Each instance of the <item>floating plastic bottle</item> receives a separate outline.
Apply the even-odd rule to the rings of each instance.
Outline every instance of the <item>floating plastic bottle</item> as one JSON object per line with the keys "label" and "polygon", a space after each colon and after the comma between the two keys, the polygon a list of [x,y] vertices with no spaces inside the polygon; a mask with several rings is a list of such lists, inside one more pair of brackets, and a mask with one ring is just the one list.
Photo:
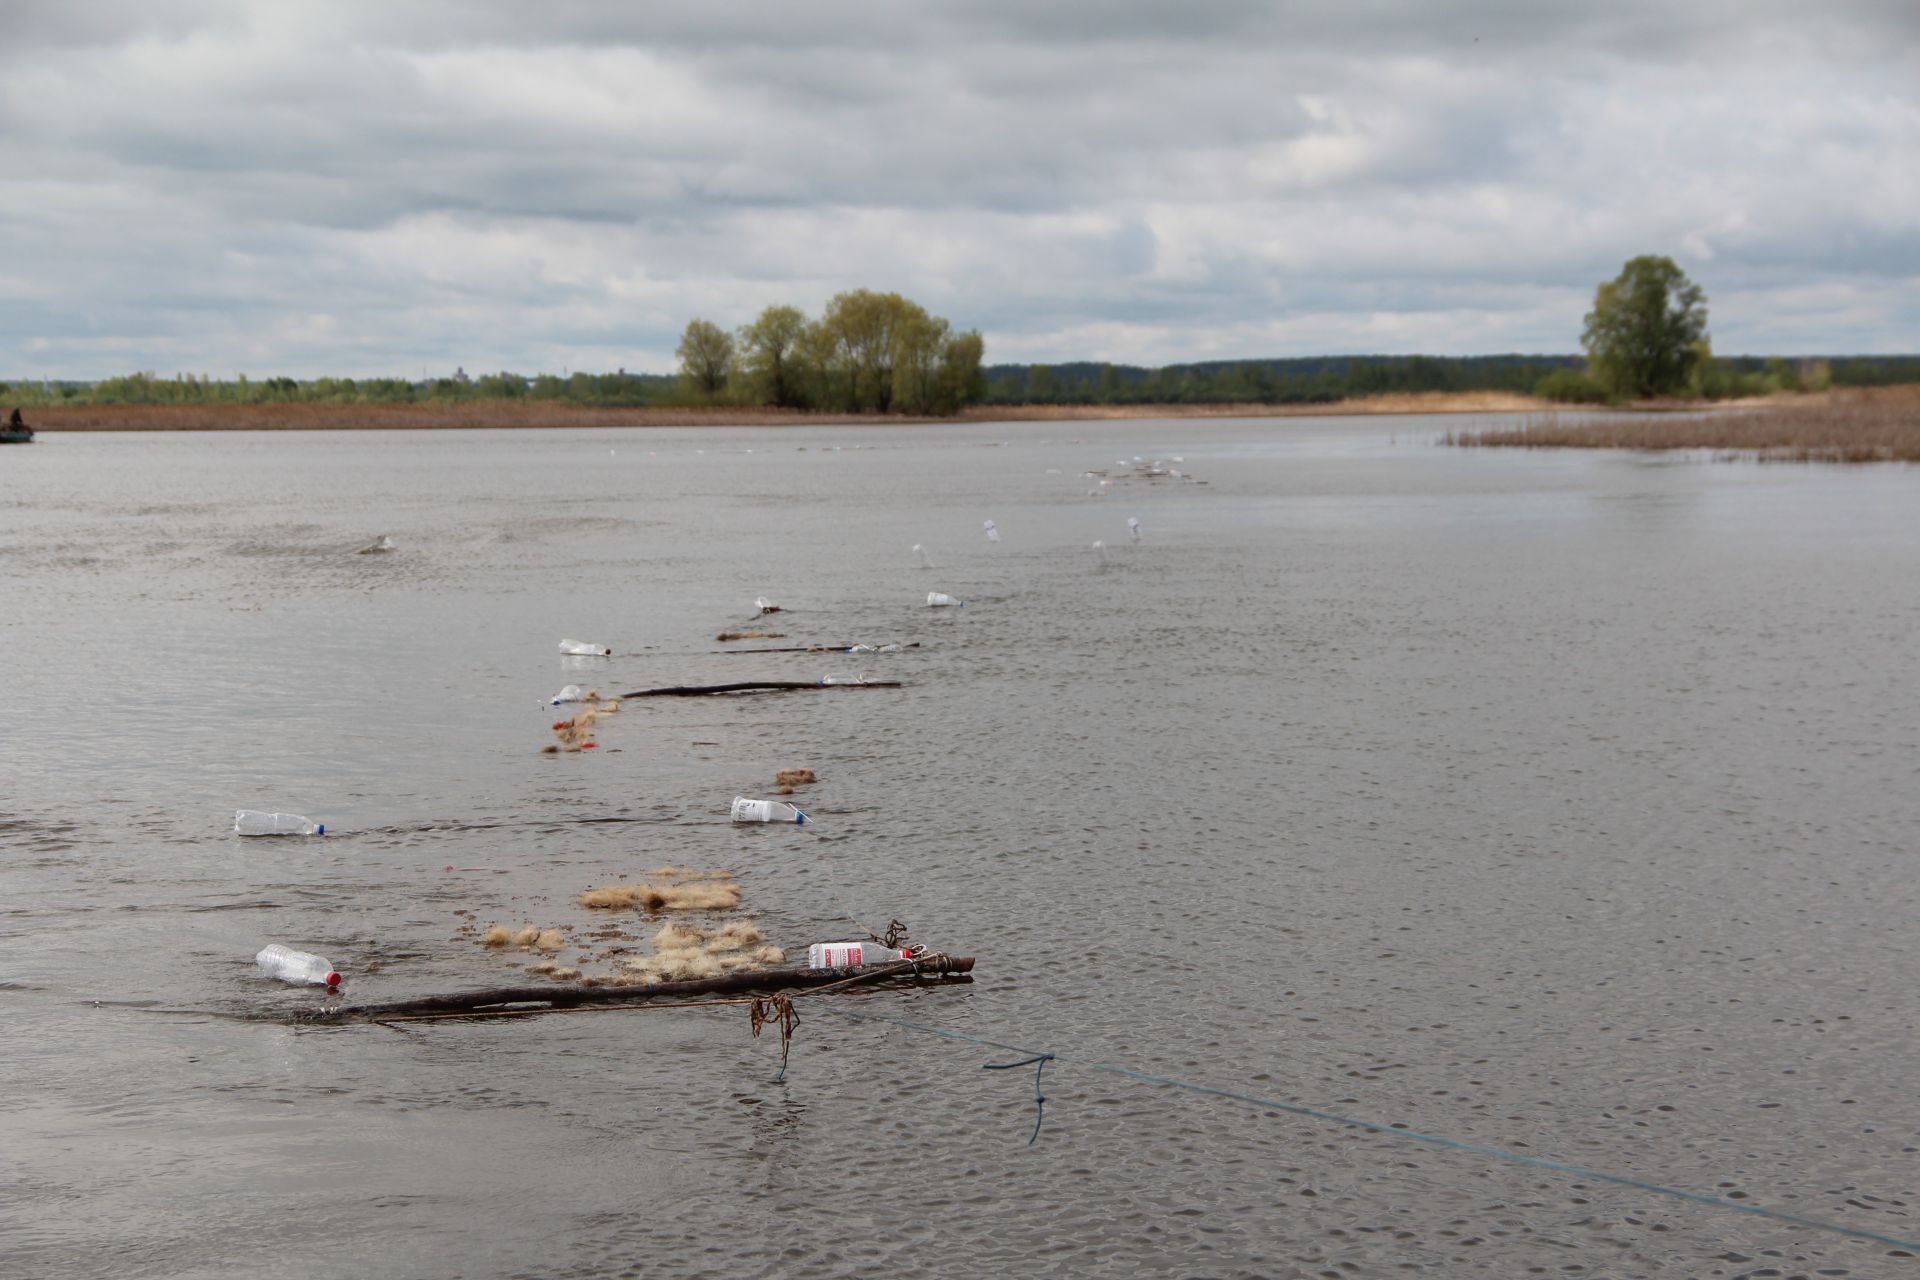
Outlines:
{"label": "floating plastic bottle", "polygon": [[935,591],[929,591],[926,602],[929,607],[964,607],[965,601],[947,594]]}
{"label": "floating plastic bottle", "polygon": [[564,687],[560,692],[550,699],[548,705],[559,705],[564,703],[585,701],[584,691],[580,685],[570,684]]}
{"label": "floating plastic bottle", "polygon": [[732,803],[730,812],[731,820],[736,823],[786,823],[803,824],[811,820],[804,812],[791,803],[775,800],[760,800],[737,796]]}
{"label": "floating plastic bottle", "polygon": [[1000,535],[996,524],[993,520],[989,519],[984,521],[984,529],[986,538],[991,542],[1000,542]]}
{"label": "floating plastic bottle", "polygon": [[783,607],[763,596],[756,598],[754,603],[759,614],[763,615],[782,611]]}
{"label": "floating plastic bottle", "polygon": [[563,639],[558,646],[563,654],[579,656],[611,656],[611,649],[607,647],[568,639]]}
{"label": "floating plastic bottle", "polygon": [[296,950],[280,944],[271,944],[256,954],[256,964],[263,974],[281,981],[299,985],[322,985],[331,988],[340,984],[341,976],[326,959],[314,954]]}
{"label": "floating plastic bottle", "polygon": [[821,678],[819,682],[823,686],[846,685],[863,685],[868,683],[867,677],[863,675],[829,675]]}
{"label": "floating plastic bottle", "polygon": [[396,548],[390,537],[386,535],[381,535],[372,542],[360,548],[357,554],[379,554],[393,552]]}
{"label": "floating plastic bottle", "polygon": [[325,832],[324,824],[314,822],[303,815],[236,809],[234,830],[237,834],[247,836],[284,835],[319,835]]}
{"label": "floating plastic bottle", "polygon": [[1104,540],[1096,540],[1090,545],[1097,559],[1103,565],[1107,563],[1107,559]]}
{"label": "floating plastic bottle", "polygon": [[911,549],[918,558],[922,568],[932,569],[936,567],[930,555],[921,544],[915,543]]}
{"label": "floating plastic bottle", "polygon": [[1141,521],[1136,517],[1129,517],[1127,522],[1130,535],[1135,542],[1139,541],[1142,535]]}
{"label": "floating plastic bottle", "polygon": [[882,964],[912,959],[910,951],[890,949],[874,942],[844,942],[840,943],[818,943],[809,945],[807,967],[814,970],[850,968],[870,964]]}
{"label": "floating plastic bottle", "polygon": [[851,654],[869,654],[878,652],[879,650],[876,646],[864,643],[857,643],[848,647],[845,651]]}

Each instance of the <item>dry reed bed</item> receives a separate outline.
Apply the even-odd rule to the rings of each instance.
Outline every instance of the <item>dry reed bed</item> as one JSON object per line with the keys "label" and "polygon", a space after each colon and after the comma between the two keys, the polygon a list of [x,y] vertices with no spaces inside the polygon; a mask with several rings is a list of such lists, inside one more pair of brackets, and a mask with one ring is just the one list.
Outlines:
{"label": "dry reed bed", "polygon": [[30,424],[40,431],[165,431],[438,429],[832,425],[912,422],[926,419],[806,413],[771,409],[699,408],[682,409],[593,407],[532,400],[479,400],[467,402],[154,405],[59,405],[26,411]]}
{"label": "dry reed bed", "polygon": [[1552,408],[1551,403],[1529,395],[1497,391],[1412,393],[1360,397],[1324,403],[1269,404],[1265,403],[1083,405],[1017,405],[977,406],[964,411],[962,418],[974,421],[1063,421],[1159,418],[1190,419],[1322,416],[1359,416],[1403,414],[1540,412]]}
{"label": "dry reed bed", "polygon": [[1682,417],[1612,417],[1570,423],[1551,417],[1509,428],[1447,434],[1445,443],[1468,447],[1607,448],[1642,450],[1707,450],[1731,456],[1753,456],[1763,460],[1842,462],[1920,461],[1920,386],[1832,391],[1741,410]]}
{"label": "dry reed bed", "polygon": [[[757,408],[609,408],[530,400],[479,400],[466,402],[149,405],[55,405],[28,411],[33,427],[50,431],[164,431],[428,429],[486,428],[879,425],[956,421],[891,415],[843,415]],[[1529,396],[1496,392],[1382,395],[1323,404],[1121,405],[975,406],[963,412],[958,421],[1089,421],[1152,418],[1219,418],[1448,413],[1540,412],[1551,406]]]}

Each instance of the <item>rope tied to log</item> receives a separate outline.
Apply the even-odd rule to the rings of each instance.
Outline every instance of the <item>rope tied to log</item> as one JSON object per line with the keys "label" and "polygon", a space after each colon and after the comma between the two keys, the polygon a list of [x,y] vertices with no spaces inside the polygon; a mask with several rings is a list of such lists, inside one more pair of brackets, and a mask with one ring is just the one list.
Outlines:
{"label": "rope tied to log", "polygon": [[790,999],[783,992],[753,997],[748,1008],[753,1037],[758,1038],[764,1025],[777,1025],[781,1039],[781,1068],[776,1078],[783,1080],[787,1064],[789,1047],[794,1029],[800,1021]]}

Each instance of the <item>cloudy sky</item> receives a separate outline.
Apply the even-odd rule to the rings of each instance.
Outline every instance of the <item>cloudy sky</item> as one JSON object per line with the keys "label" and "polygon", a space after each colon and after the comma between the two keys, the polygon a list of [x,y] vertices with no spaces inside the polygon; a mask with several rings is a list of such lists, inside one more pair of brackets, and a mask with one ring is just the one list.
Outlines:
{"label": "cloudy sky", "polygon": [[680,331],[696,315],[734,327],[776,302],[814,312],[839,290],[893,289],[986,338],[989,363],[1091,359],[1138,363],[1350,352],[1464,354],[1574,351],[1594,286],[1641,253],[1668,254],[1707,291],[1716,351],[1755,354],[1920,352],[1920,0],[1336,0],[1276,4],[1234,0],[709,1],[694,3],[0,1],[0,376],[99,377],[127,371],[418,376],[430,370],[670,370]]}

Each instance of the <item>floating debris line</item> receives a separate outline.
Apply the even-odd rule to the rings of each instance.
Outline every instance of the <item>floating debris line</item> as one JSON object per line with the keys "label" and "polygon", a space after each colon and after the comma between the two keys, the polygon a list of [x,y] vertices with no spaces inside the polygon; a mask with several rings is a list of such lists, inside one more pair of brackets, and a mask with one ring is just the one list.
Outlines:
{"label": "floating debris line", "polygon": [[823,680],[801,681],[753,681],[703,686],[677,686],[635,691],[618,695],[621,699],[630,698],[672,696],[692,696],[830,688],[903,688],[903,683],[898,681],[850,680],[829,677]]}

